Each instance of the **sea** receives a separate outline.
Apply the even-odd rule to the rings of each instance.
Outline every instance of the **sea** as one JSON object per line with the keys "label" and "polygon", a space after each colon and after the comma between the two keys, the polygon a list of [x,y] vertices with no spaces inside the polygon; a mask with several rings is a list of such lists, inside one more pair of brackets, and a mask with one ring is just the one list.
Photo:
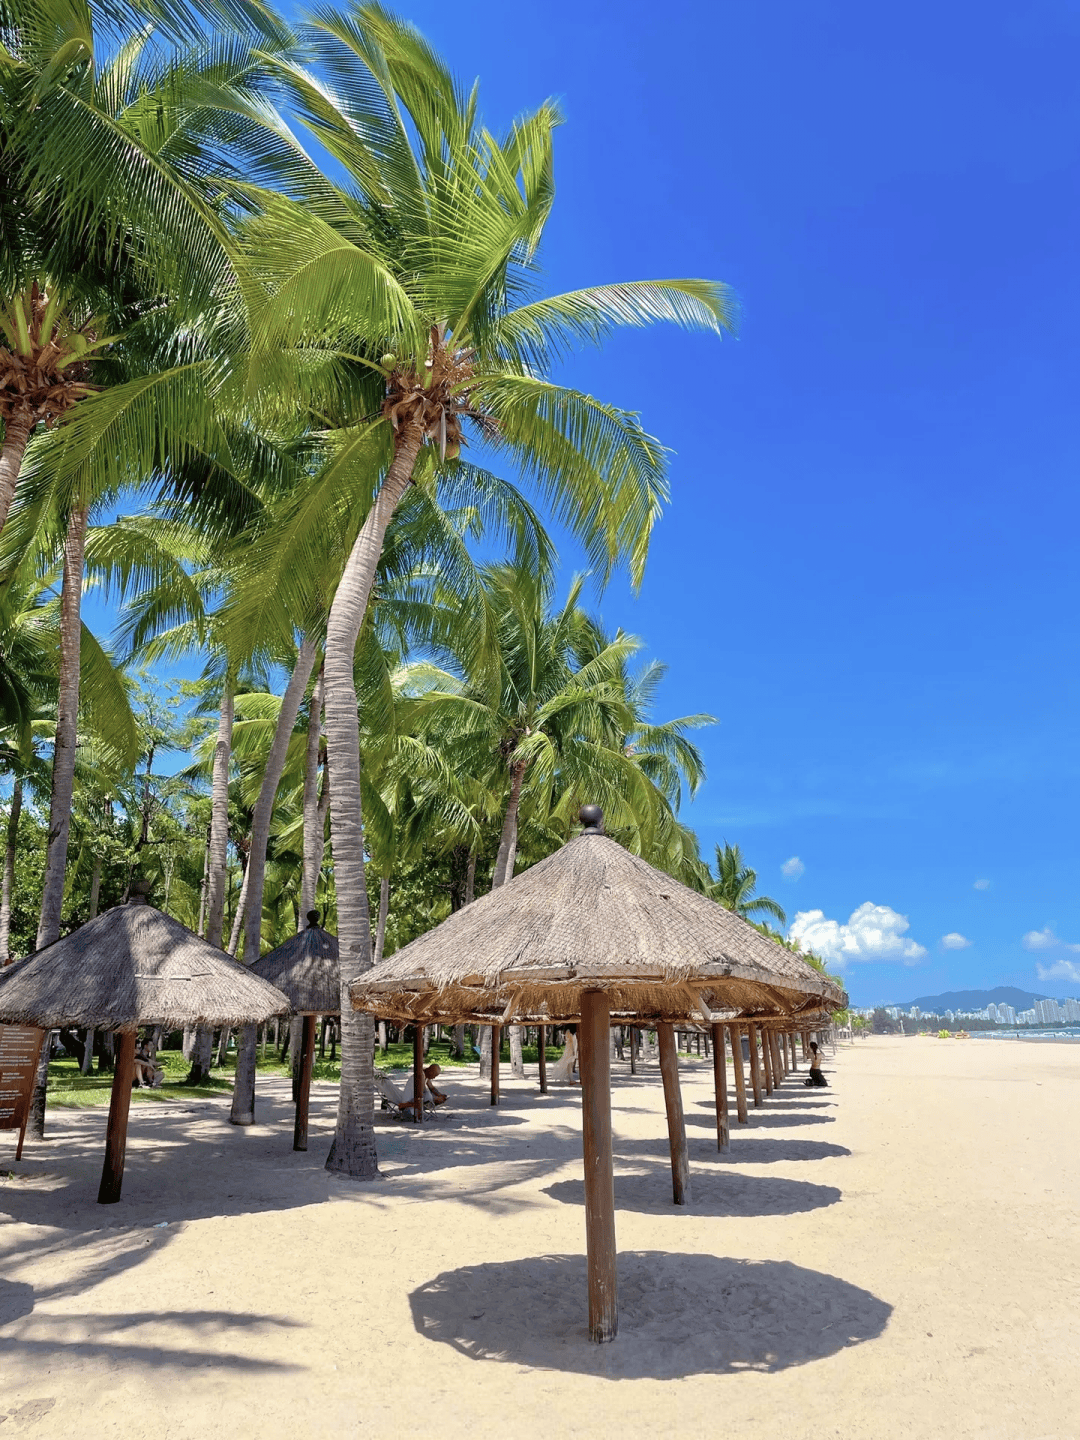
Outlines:
{"label": "sea", "polygon": [[1080,1043],[1080,1028],[1072,1027],[1023,1027],[1019,1029],[1004,1028],[992,1031],[976,1031],[971,1034],[971,1039],[986,1039],[990,1040],[1056,1042],[1061,1043]]}

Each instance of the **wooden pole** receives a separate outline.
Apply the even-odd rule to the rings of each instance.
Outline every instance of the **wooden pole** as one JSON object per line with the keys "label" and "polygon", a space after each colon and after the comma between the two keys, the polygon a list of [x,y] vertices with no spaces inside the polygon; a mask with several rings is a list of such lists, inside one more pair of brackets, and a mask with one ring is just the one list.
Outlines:
{"label": "wooden pole", "polygon": [[581,994],[581,1019],[577,1033],[579,1073],[581,1081],[590,1339],[600,1344],[614,1339],[618,1331],[617,1258],[614,1212],[609,1040],[610,1002],[606,993],[593,991]]}
{"label": "wooden pole", "polygon": [[774,1067],[774,1073],[776,1077],[777,1088],[786,1077],[787,1071],[786,1057],[783,1042],[783,1036],[777,1032],[773,1032],[773,1041],[776,1060]]}
{"label": "wooden pole", "polygon": [[424,1097],[425,1091],[424,1064],[424,1050],[423,1045],[424,1027],[420,1025],[414,1025],[413,1062],[413,1096],[418,1102],[414,1108],[414,1123],[423,1124]]}
{"label": "wooden pole", "polygon": [[794,1073],[798,1073],[798,1067],[797,1050],[794,1031],[788,1034],[788,1041],[790,1049],[790,1057],[791,1069]]}
{"label": "wooden pole", "polygon": [[293,1151],[307,1151],[309,1107],[311,1083],[315,1044],[314,1039],[316,1016],[304,1014],[303,1021],[298,1098],[296,1106]]}
{"label": "wooden pole", "polygon": [[774,1088],[769,1041],[769,1032],[763,1027],[760,1032],[762,1064],[766,1097],[772,1094]]}
{"label": "wooden pole", "polygon": [[639,1037],[637,1029],[632,1027],[628,1027],[630,1071],[631,1075],[637,1075],[638,1071],[637,1062],[637,1049],[639,1041]]}
{"label": "wooden pole", "polygon": [[538,1030],[539,1091],[546,1094],[548,1090],[547,1081],[546,1045],[547,1029],[546,1025],[539,1025]]}
{"label": "wooden pole", "polygon": [[746,1084],[743,1067],[742,1044],[740,1027],[736,1025],[728,1027],[730,1034],[735,1082],[737,1116],[740,1123],[744,1124],[748,1123]]}
{"label": "wooden pole", "polygon": [[495,1105],[499,1104],[500,1088],[500,1075],[501,1027],[494,1024],[491,1028],[492,1036],[491,1071],[490,1090],[490,1104]]}
{"label": "wooden pole", "polygon": [[762,1105],[762,1087],[760,1065],[757,1044],[756,1026],[752,1025],[747,1025],[751,1078],[755,1109]]}
{"label": "wooden pole", "polygon": [[717,1149],[722,1153],[729,1149],[730,1139],[726,1067],[726,1052],[723,1026],[715,1023],[711,1028],[712,1051],[717,1127]]}
{"label": "wooden pole", "polygon": [[106,1152],[97,1202],[104,1205],[120,1201],[125,1159],[128,1119],[134,1075],[134,1065],[137,1035],[134,1030],[119,1033],[116,1038],[115,1066],[107,1128]]}
{"label": "wooden pole", "polygon": [[657,1027],[660,1067],[663,1081],[673,1182],[673,1200],[676,1205],[688,1205],[691,1199],[691,1188],[685,1127],[678,1071],[678,1061],[674,1034],[671,1023],[660,1022]]}

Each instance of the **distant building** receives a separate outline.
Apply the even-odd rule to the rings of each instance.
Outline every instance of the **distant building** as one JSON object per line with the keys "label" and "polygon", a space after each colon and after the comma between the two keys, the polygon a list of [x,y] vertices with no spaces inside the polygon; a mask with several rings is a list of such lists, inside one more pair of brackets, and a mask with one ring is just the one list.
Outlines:
{"label": "distant building", "polygon": [[913,1005],[908,1012],[910,1018],[917,1020],[920,1018],[921,1014],[920,1007]]}
{"label": "distant building", "polygon": [[1057,1001],[1053,999],[1038,1000],[1034,1007],[1039,1024],[1048,1025],[1060,1023],[1064,1020],[1065,1016]]}
{"label": "distant building", "polygon": [[1071,998],[1063,1001],[1063,1008],[1066,1021],[1072,1023],[1080,1022],[1080,1000]]}

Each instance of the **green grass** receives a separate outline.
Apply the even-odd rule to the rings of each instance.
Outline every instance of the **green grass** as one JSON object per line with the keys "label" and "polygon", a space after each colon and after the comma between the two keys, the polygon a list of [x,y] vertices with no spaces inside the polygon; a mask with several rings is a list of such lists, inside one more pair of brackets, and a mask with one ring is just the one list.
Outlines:
{"label": "green grass", "polygon": [[[194,1097],[212,1098],[231,1093],[236,1056],[234,1048],[229,1053],[226,1065],[214,1069],[208,1081],[198,1087],[183,1084],[190,1067],[179,1050],[160,1050],[156,1059],[166,1072],[162,1086],[156,1089],[137,1088],[132,1091],[132,1103],[163,1103],[187,1101]],[[77,1060],[65,1057],[53,1060],[49,1069],[47,1102],[50,1107],[80,1108],[109,1105],[113,1073],[81,1075]],[[393,1042],[385,1055],[376,1047],[376,1062],[381,1069],[409,1071],[413,1064],[413,1048],[411,1042]],[[445,1069],[475,1070],[476,1057],[463,1061],[450,1058],[450,1040],[443,1040],[430,1046],[426,1057],[427,1063],[437,1063]],[[313,1079],[340,1082],[340,1062],[330,1060],[329,1051],[322,1061],[316,1056],[313,1066]],[[279,1062],[274,1050],[270,1048],[266,1059],[258,1062],[259,1075],[290,1078],[289,1064]],[[526,1064],[537,1064],[537,1046],[523,1046],[523,1057]],[[561,1054],[561,1049],[547,1046],[547,1059],[553,1063]],[[509,1042],[502,1046],[501,1062],[509,1065]]]}
{"label": "green grass", "polygon": [[[80,1108],[109,1105],[113,1077],[112,1073],[81,1075],[77,1061],[73,1058],[57,1058],[49,1064],[47,1103],[50,1107]],[[214,1097],[231,1091],[232,1069],[219,1071],[203,1085],[189,1087],[182,1083],[190,1068],[180,1051],[163,1050],[158,1053],[158,1061],[165,1071],[165,1080],[159,1089],[136,1088],[132,1092],[132,1103],[163,1103],[186,1100],[195,1097]]]}

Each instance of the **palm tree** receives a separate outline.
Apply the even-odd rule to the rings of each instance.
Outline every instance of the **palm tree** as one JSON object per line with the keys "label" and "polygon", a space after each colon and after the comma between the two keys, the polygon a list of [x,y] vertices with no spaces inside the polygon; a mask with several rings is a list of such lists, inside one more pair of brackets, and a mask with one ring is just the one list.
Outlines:
{"label": "palm tree", "polygon": [[778,902],[769,897],[756,895],[757,877],[754,870],[744,865],[739,845],[732,846],[725,842],[723,846],[716,846],[716,878],[707,885],[706,893],[725,908],[746,919],[758,914],[769,914],[782,924],[786,923],[786,913]]}
{"label": "palm tree", "polygon": [[462,683],[426,662],[409,668],[404,678],[418,693],[415,703],[457,772],[474,776],[496,795],[502,833],[491,885],[496,888],[513,876],[523,798],[531,794],[530,815],[545,820],[565,789],[594,786],[617,791],[631,770],[619,741],[634,723],[621,682],[626,659],[640,647],[637,638],[620,634],[609,641],[579,605],[583,578],[574,579],[562,609],[551,610],[551,582],[523,565],[488,565],[483,571],[489,606],[496,615],[498,668],[491,669],[483,656],[481,668]]}
{"label": "palm tree", "polygon": [[208,454],[220,449],[219,417],[207,402],[207,363],[176,347],[154,367],[128,365],[127,384],[105,396],[91,394],[101,379],[89,357],[152,346],[163,312],[176,324],[199,320],[237,294],[236,205],[225,200],[230,184],[257,174],[311,196],[323,183],[266,102],[271,60],[292,53],[293,37],[265,8],[218,1],[218,32],[206,25],[214,4],[136,0],[0,0],[0,106],[4,127],[0,156],[0,413],[5,426],[0,458],[0,530],[7,519],[30,437],[39,423],[66,425],[91,398],[92,416],[60,453],[93,470],[95,492],[114,482],[136,461],[149,461],[135,479],[145,480],[160,457],[160,432]]}
{"label": "palm tree", "polygon": [[92,391],[88,358],[101,343],[95,334],[101,323],[82,307],[81,319],[72,319],[70,309],[62,308],[56,287],[50,287],[48,293],[35,279],[28,288],[13,296],[0,311],[0,330],[7,347],[0,346],[0,419],[3,423],[3,443],[0,449],[0,531],[6,523],[29,440],[38,423],[53,425],[74,405]]}
{"label": "palm tree", "polygon": [[[552,205],[552,133],[560,117],[551,103],[516,123],[501,140],[480,126],[476,106],[417,33],[373,4],[342,12],[320,9],[307,37],[332,89],[295,68],[286,72],[301,119],[349,175],[350,189],[317,210],[271,199],[250,230],[251,264],[264,279],[266,303],[252,314],[263,379],[291,406],[301,397],[349,434],[339,463],[363,461],[379,479],[330,609],[325,656],[325,703],[343,998],[352,979],[371,963],[370,924],[364,870],[359,737],[353,658],[390,519],[411,483],[430,484],[459,454],[468,430],[509,454],[534,478],[604,571],[625,557],[635,582],[641,578],[650,532],[666,493],[664,453],[634,416],[546,379],[558,355],[574,342],[599,342],[613,326],[667,320],[720,332],[732,325],[733,305],[723,288],[705,280],[623,284],[517,304],[532,287],[537,249]],[[327,1167],[361,1178],[377,1174],[372,1117],[373,1029],[343,1004],[342,1084],[336,1136]],[[297,366],[298,349],[311,359]]]}

